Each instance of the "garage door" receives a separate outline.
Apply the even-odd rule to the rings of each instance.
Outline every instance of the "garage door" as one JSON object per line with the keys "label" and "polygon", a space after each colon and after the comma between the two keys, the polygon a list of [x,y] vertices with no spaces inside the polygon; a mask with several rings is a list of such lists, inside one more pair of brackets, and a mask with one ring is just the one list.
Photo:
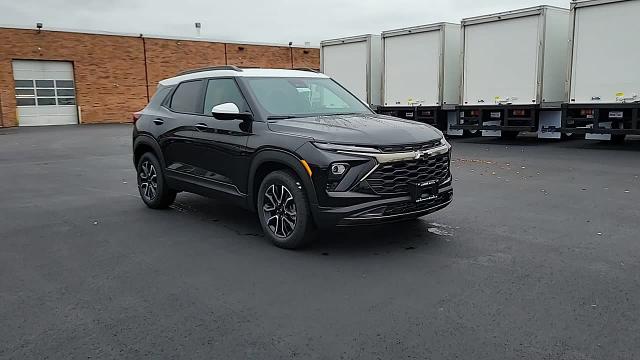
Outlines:
{"label": "garage door", "polygon": [[73,73],[73,67],[72,62],[50,61],[13,60],[13,66],[18,122],[19,126],[32,126],[78,124],[78,120]]}

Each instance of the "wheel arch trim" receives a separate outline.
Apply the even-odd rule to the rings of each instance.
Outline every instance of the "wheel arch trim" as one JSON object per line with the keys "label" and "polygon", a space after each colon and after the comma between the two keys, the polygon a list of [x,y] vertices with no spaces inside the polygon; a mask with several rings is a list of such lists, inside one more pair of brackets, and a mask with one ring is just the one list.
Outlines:
{"label": "wheel arch trim", "polygon": [[148,135],[141,134],[136,137],[133,144],[133,156],[134,166],[137,166],[136,161],[136,153],[137,149],[141,146],[147,146],[153,149],[156,156],[160,162],[163,169],[166,169],[166,163],[160,146],[156,140],[152,137]]}
{"label": "wheel arch trim", "polygon": [[277,163],[285,166],[293,170],[302,182],[309,201],[312,212],[314,214],[318,204],[316,190],[312,179],[302,164],[300,157],[288,151],[279,149],[266,149],[258,152],[252,160],[249,172],[248,192],[248,204],[251,209],[255,209],[256,195],[255,186],[256,188],[255,177],[259,168],[266,163]]}

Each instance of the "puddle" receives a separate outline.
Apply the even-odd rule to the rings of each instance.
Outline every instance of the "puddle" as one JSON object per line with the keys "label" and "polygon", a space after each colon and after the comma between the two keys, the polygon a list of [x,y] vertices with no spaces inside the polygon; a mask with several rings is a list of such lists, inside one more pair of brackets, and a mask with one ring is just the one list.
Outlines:
{"label": "puddle", "polygon": [[494,253],[496,254],[491,254],[477,257],[470,260],[470,262],[481,265],[485,265],[489,266],[496,265],[507,265],[513,262],[513,259],[511,255],[502,253]]}
{"label": "puddle", "polygon": [[453,232],[454,228],[448,225],[436,223],[429,223],[428,226],[429,226],[427,230],[430,233],[441,236],[453,236]]}

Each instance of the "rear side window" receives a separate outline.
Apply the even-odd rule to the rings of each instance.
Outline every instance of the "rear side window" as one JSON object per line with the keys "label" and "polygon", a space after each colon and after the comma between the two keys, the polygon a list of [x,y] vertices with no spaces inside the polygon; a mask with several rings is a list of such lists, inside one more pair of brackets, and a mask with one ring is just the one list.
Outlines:
{"label": "rear side window", "polygon": [[190,81],[179,84],[172,97],[170,107],[173,110],[177,112],[202,114],[202,97],[203,80],[198,80],[196,81]]}

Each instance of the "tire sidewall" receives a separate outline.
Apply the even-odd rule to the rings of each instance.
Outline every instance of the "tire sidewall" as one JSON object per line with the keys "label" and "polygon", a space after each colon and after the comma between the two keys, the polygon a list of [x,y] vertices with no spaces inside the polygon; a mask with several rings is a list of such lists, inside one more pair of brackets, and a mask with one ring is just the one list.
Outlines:
{"label": "tire sidewall", "polygon": [[[138,190],[142,200],[148,206],[154,208],[161,207],[163,199],[167,190],[166,187],[163,170],[157,158],[153,154],[149,153],[145,153],[138,162],[137,167],[137,172],[136,176],[137,178]],[[141,180],[139,175],[141,171],[142,165],[145,161],[149,161],[154,167],[156,171],[157,183],[158,184],[156,196],[153,201],[148,201],[144,196],[141,189]]]}
{"label": "tire sidewall", "polygon": [[[266,176],[262,182],[258,192],[257,210],[261,226],[266,237],[270,239],[275,245],[283,248],[292,249],[298,248],[311,241],[309,231],[311,227],[310,211],[305,192],[301,183],[296,176],[288,172],[282,171],[276,171]],[[286,186],[293,196],[296,207],[296,224],[293,233],[286,238],[281,238],[276,236],[267,225],[263,210],[264,202],[264,195],[266,191],[272,185],[282,185]]]}

